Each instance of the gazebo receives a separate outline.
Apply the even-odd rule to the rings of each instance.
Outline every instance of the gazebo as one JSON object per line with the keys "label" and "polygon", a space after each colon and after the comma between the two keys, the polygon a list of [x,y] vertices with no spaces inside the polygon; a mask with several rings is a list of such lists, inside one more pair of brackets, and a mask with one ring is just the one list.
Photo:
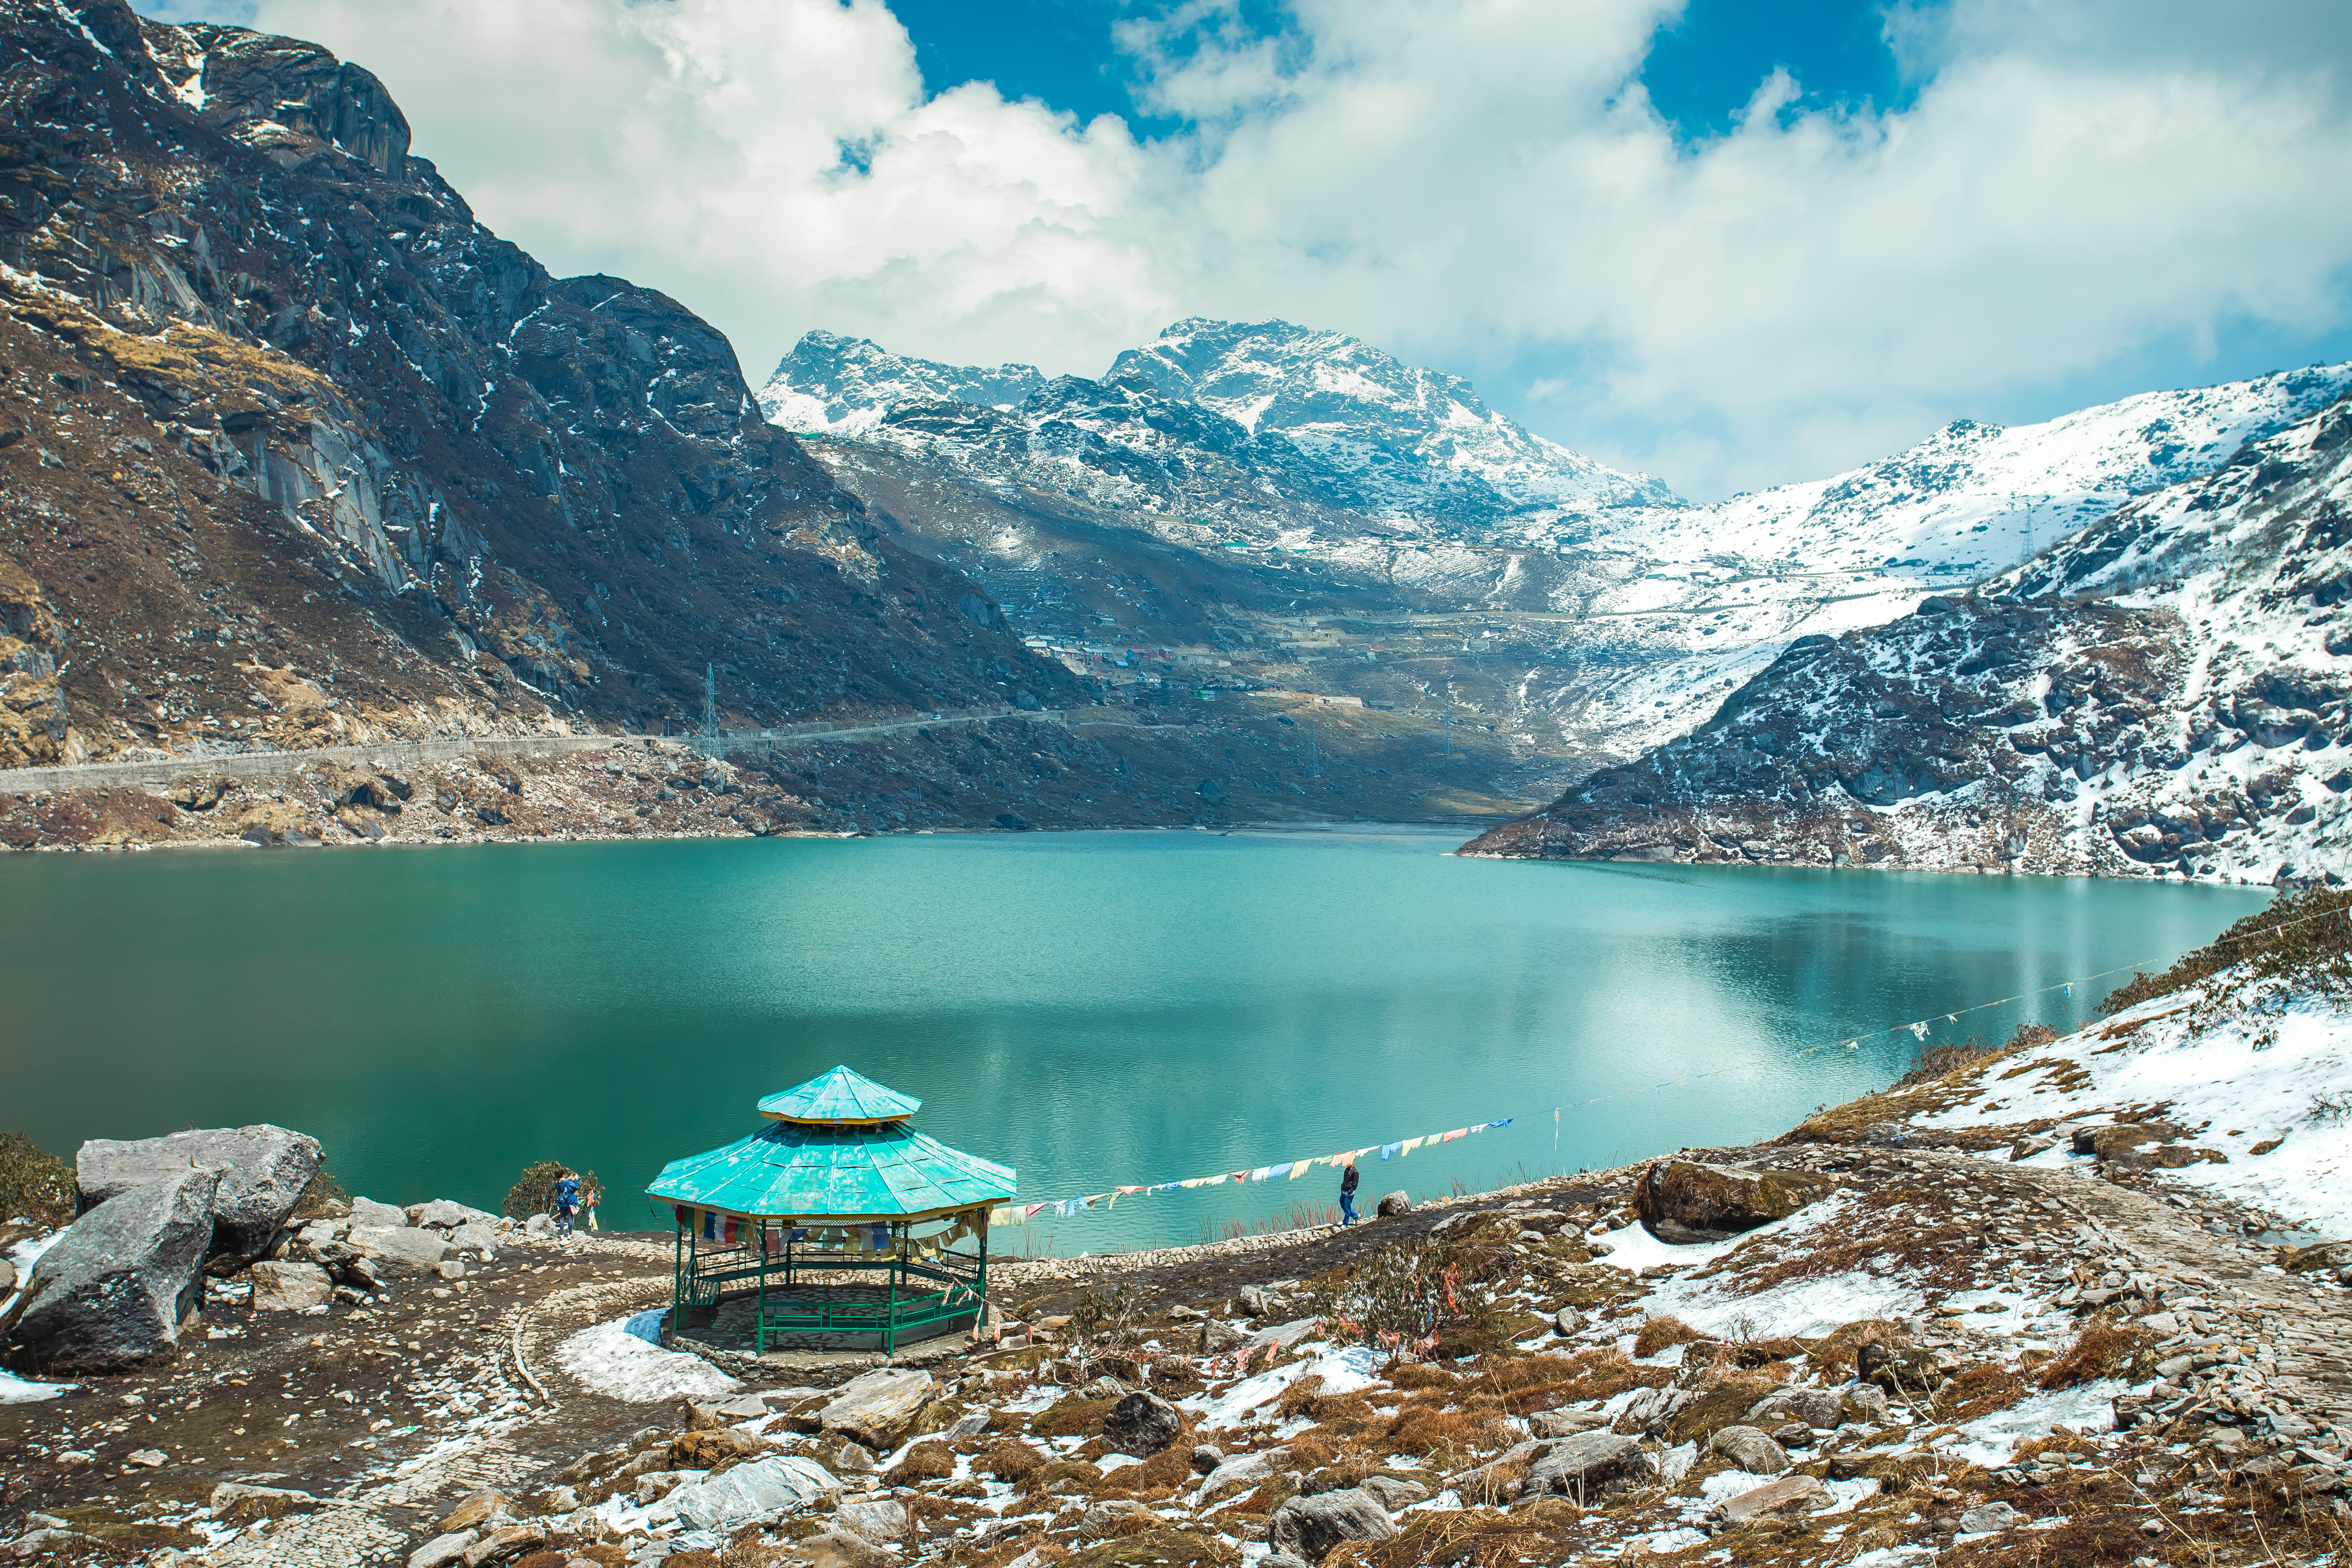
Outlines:
{"label": "gazebo", "polygon": [[[806,1082],[758,1101],[768,1126],[721,1148],[669,1163],[646,1191],[670,1203],[677,1226],[673,1327],[682,1324],[687,1308],[715,1309],[723,1296],[754,1296],[754,1352],[781,1337],[820,1336],[833,1344],[877,1340],[881,1350],[968,1326],[984,1307],[989,1208],[1016,1193],[1014,1170],[941,1144],[907,1124],[921,1102],[838,1066]],[[949,1249],[966,1237],[977,1243],[971,1254]]]}

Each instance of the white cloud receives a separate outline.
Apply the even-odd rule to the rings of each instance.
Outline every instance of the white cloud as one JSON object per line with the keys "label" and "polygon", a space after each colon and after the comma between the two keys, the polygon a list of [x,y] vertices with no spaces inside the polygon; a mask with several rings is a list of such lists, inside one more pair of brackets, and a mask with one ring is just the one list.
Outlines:
{"label": "white cloud", "polygon": [[1785,77],[1765,80],[1732,133],[1693,146],[1676,142],[1638,85],[1643,56],[1675,0],[1295,0],[1282,37],[1255,37],[1221,0],[1199,0],[1121,36],[1153,68],[1156,107],[1196,122],[1184,135],[1139,145],[1115,118],[1087,124],[973,83],[926,100],[906,36],[879,0],[258,0],[257,26],[316,38],[381,74],[413,119],[416,140],[486,219],[560,270],[614,270],[677,296],[731,333],[755,381],[800,330],[819,324],[932,357],[1089,373],[1176,315],[1280,316],[1357,332],[1410,358],[1488,373],[1555,355],[1588,368],[1493,394],[1533,400],[1547,432],[1659,472],[1694,494],[1820,473],[1908,443],[1938,419],[2241,319],[2313,335],[2342,325],[2352,234],[2343,26],[2334,5],[2251,0],[2235,28],[2184,0],[1961,0],[1895,11],[1889,29],[1918,90],[1899,111],[1807,108]]}

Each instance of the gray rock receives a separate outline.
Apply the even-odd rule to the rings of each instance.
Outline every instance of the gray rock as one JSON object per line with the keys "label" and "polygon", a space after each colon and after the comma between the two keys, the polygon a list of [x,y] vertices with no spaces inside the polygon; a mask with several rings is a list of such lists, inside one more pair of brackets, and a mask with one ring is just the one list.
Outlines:
{"label": "gray rock", "polygon": [[524,1231],[530,1236],[542,1237],[554,1236],[554,1225],[551,1216],[543,1213],[530,1215],[524,1225]]}
{"label": "gray rock", "polygon": [[1261,1317],[1268,1315],[1277,1310],[1276,1300],[1271,1293],[1262,1287],[1253,1285],[1243,1287],[1237,1295],[1241,1304],[1251,1315]]}
{"label": "gray rock", "polygon": [[692,1528],[728,1533],[755,1521],[798,1511],[823,1496],[840,1490],[840,1482],[816,1461],[798,1455],[780,1455],[737,1465],[717,1475],[687,1483],[670,1494],[669,1501],[682,1522]]}
{"label": "gray rock", "polygon": [[1191,1466],[1194,1472],[1205,1476],[1214,1471],[1224,1460],[1225,1457],[1221,1449],[1213,1445],[1202,1444],[1194,1447],[1190,1457]]}
{"label": "gray rock", "polygon": [[1281,1552],[1270,1552],[1260,1562],[1259,1568],[1308,1568],[1307,1564],[1301,1559],[1289,1553]]}
{"label": "gray rock", "polygon": [[2005,1531],[2013,1527],[2022,1517],[2015,1509],[2004,1501],[1993,1500],[1963,1510],[1958,1517],[1958,1527],[1961,1533],[1987,1533]]}
{"label": "gray rock", "polygon": [[91,1209],[125,1192],[171,1179],[190,1169],[214,1170],[220,1176],[214,1195],[212,1251],[252,1258],[266,1252],[320,1165],[321,1149],[316,1139],[267,1123],[234,1129],[191,1130],[138,1141],[93,1140],[83,1144],[75,1157],[82,1208]]}
{"label": "gray rock", "polygon": [[992,1412],[984,1409],[967,1412],[960,1416],[940,1434],[941,1440],[953,1443],[980,1436],[987,1430],[992,1418]]}
{"label": "gray rock", "polygon": [[1722,1428],[1713,1435],[1710,1448],[1750,1474],[1777,1475],[1791,1468],[1789,1456],[1778,1442],[1765,1433],[1752,1426],[1736,1425]]}
{"label": "gray rock", "polygon": [[384,1274],[393,1278],[438,1276],[439,1265],[452,1256],[454,1250],[441,1233],[422,1229],[353,1226],[346,1243],[374,1262]]}
{"label": "gray rock", "polygon": [[1852,1419],[1874,1425],[1884,1425],[1888,1421],[1890,1410],[1888,1397],[1885,1390],[1873,1384],[1856,1382],[1841,1390],[1844,1415]]}
{"label": "gray rock", "polygon": [[1545,1438],[1563,1438],[1595,1430],[1604,1430],[1611,1426],[1613,1417],[1603,1412],[1563,1409],[1538,1412],[1528,1417],[1529,1429],[1536,1436]]}
{"label": "gray rock", "polygon": [[409,1225],[406,1211],[400,1207],[363,1197],[352,1199],[350,1224],[352,1227],[405,1228]]}
{"label": "gray rock", "polygon": [[1384,1509],[1393,1513],[1417,1502],[1424,1500],[1431,1495],[1430,1489],[1423,1483],[1395,1476],[1377,1474],[1367,1479],[1362,1484],[1363,1489],[1372,1494]]}
{"label": "gray rock", "polygon": [[1602,1495],[1644,1480],[1654,1468],[1637,1438],[1607,1431],[1591,1431],[1551,1443],[1529,1468],[1526,1489],[1531,1493],[1551,1492],[1578,1499]]}
{"label": "gray rock", "polygon": [[12,1292],[17,1285],[17,1275],[14,1263],[5,1257],[0,1257],[0,1297]]}
{"label": "gray rock", "polygon": [[1555,1314],[1554,1322],[1555,1331],[1561,1337],[1572,1336],[1582,1330],[1585,1321],[1581,1313],[1572,1307],[1563,1307]]}
{"label": "gray rock", "polygon": [[469,1531],[441,1534],[427,1542],[409,1556],[407,1568],[448,1568],[462,1562],[466,1552],[479,1539],[476,1531]]}
{"label": "gray rock", "polygon": [[452,1229],[469,1225],[494,1226],[497,1216],[448,1200],[434,1200],[422,1205],[414,1220],[416,1225],[446,1229]]}
{"label": "gray rock", "polygon": [[1275,1471],[1269,1458],[1263,1453],[1248,1453],[1224,1458],[1207,1476],[1202,1483],[1202,1494],[1204,1498],[1226,1489],[1253,1487],[1271,1478]]}
{"label": "gray rock", "polygon": [[1103,1435],[1115,1450],[1146,1459],[1167,1448],[1183,1430],[1182,1415],[1176,1406],[1165,1399],[1147,1392],[1129,1393],[1104,1416]]}
{"label": "gray rock", "polygon": [[1244,1342],[1246,1337],[1243,1332],[1218,1320],[1211,1319],[1202,1323],[1200,1337],[1200,1352],[1205,1355],[1215,1355],[1237,1347]]}
{"label": "gray rock", "polygon": [[1833,1428],[1841,1424],[1846,1401],[1844,1393],[1838,1389],[1806,1387],[1787,1389],[1767,1396],[1747,1413],[1747,1422],[1760,1426],[1793,1419],[1811,1428]]}
{"label": "gray rock", "polygon": [[1377,1217],[1395,1217],[1412,1214],[1413,1206],[1407,1192],[1401,1189],[1384,1195],[1380,1199],[1375,1211]]}
{"label": "gray rock", "polygon": [[1813,1429],[1801,1420],[1786,1422],[1774,1427],[1769,1435],[1787,1451],[1810,1447],[1813,1441]]}
{"label": "gray rock", "polygon": [[839,1503],[835,1516],[839,1523],[869,1542],[879,1543],[898,1539],[905,1533],[908,1521],[907,1510],[900,1503],[887,1500],[858,1502],[845,1501]]}
{"label": "gray rock", "polygon": [[489,1226],[476,1221],[454,1228],[447,1234],[450,1244],[463,1252],[495,1253],[499,1243],[499,1233]]}
{"label": "gray rock", "polygon": [[1286,1500],[1269,1520],[1269,1542],[1275,1551],[1294,1556],[1310,1563],[1319,1563],[1331,1549],[1344,1542],[1376,1541],[1398,1534],[1397,1527],[1377,1498],[1359,1487]]}
{"label": "gray rock", "polygon": [[37,1262],[9,1323],[0,1326],[43,1373],[105,1373],[131,1369],[175,1353],[178,1324],[200,1305],[202,1275],[213,1231],[212,1210],[219,1173],[189,1168],[160,1182],[131,1188],[78,1217]]}
{"label": "gray rock", "polygon": [[894,1447],[919,1410],[935,1395],[935,1383],[928,1373],[911,1369],[883,1369],[861,1374],[843,1385],[817,1415],[822,1430],[843,1433],[871,1447],[887,1450]]}
{"label": "gray rock", "polygon": [[1731,1498],[1713,1511],[1717,1517],[1734,1525],[1770,1515],[1811,1512],[1832,1506],[1836,1499],[1821,1481],[1809,1475],[1800,1474],[1785,1477]]}
{"label": "gray rock", "polygon": [[328,1303],[335,1282],[326,1268],[309,1262],[265,1260],[252,1265],[249,1272],[253,1284],[252,1308],[256,1310],[299,1311]]}

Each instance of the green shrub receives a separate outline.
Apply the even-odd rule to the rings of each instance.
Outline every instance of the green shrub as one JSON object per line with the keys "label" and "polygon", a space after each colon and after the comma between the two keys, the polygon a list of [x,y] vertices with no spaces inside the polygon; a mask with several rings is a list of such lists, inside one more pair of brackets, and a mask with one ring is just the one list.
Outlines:
{"label": "green shrub", "polygon": [[27,1136],[17,1132],[0,1132],[0,1221],[26,1217],[54,1226],[68,1223],[75,1215],[77,1185],[73,1168],[63,1160],[33,1143]]}
{"label": "green shrub", "polygon": [[296,1218],[316,1217],[323,1214],[331,1206],[340,1205],[340,1213],[349,1213],[350,1194],[331,1173],[322,1169],[312,1177],[298,1198],[293,1213]]}

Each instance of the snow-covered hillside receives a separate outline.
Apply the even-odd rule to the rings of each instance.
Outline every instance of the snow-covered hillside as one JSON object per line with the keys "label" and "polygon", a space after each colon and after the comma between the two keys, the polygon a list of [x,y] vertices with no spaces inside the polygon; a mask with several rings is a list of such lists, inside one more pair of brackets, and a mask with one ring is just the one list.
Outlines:
{"label": "snow-covered hillside", "polygon": [[857,435],[871,431],[890,407],[904,404],[950,400],[1001,408],[1013,408],[1043,386],[1047,379],[1033,366],[1008,363],[991,369],[958,366],[888,353],[869,341],[813,330],[784,358],[756,398],[769,421],[797,432]]}
{"label": "snow-covered hillside", "polygon": [[2006,426],[1958,420],[1901,454],[1823,479],[1787,485],[1702,507],[1647,510],[1612,517],[1598,540],[1663,561],[1690,561],[1718,553],[1807,571],[1977,579],[2017,564],[2138,495],[2212,471],[2248,441],[2263,438],[2324,407],[2352,386],[2352,364],[2315,367],[2202,388],[2151,392],[2030,426]]}
{"label": "snow-covered hillside", "polygon": [[1930,597],[1915,615],[1874,629],[1795,645],[1699,730],[1577,785],[1544,816],[1487,836],[1485,852],[2191,876],[2261,882],[2352,879],[2352,396],[2246,448],[2218,472],[2145,495],[1975,595]]}

